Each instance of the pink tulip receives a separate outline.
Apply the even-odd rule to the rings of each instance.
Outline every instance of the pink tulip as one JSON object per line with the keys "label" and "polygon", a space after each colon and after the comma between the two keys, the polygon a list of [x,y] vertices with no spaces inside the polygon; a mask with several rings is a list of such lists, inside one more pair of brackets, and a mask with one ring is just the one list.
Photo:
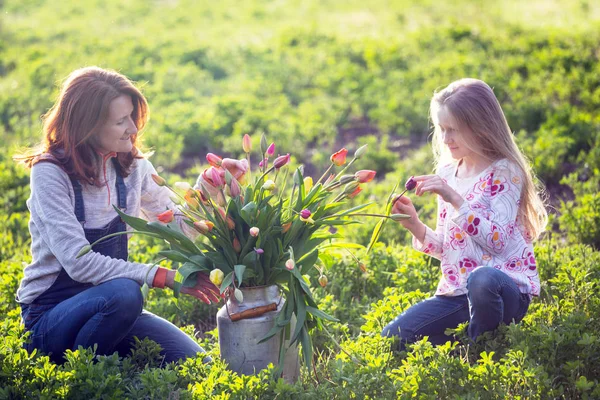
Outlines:
{"label": "pink tulip", "polygon": [[226,169],[227,169],[238,182],[243,183],[245,175],[249,169],[248,160],[245,159],[239,160],[227,158],[223,158],[221,166]]}
{"label": "pink tulip", "polygon": [[312,214],[310,210],[306,209],[303,209],[300,213],[301,218],[305,219],[309,218]]}
{"label": "pink tulip", "polygon": [[281,156],[278,157],[274,160],[273,165],[276,169],[280,169],[281,168],[290,162],[290,155],[288,152],[288,154]]}
{"label": "pink tulip", "polygon": [[215,167],[211,167],[211,178],[214,186],[219,189],[222,189],[225,184],[224,175],[221,170]]}
{"label": "pink tulip", "polygon": [[241,189],[239,184],[236,179],[232,179],[230,185],[229,184],[229,189],[231,197],[238,197],[241,193]]}
{"label": "pink tulip", "polygon": [[376,174],[376,171],[370,170],[360,170],[355,173],[355,179],[360,183],[365,183],[369,182],[373,180]]}
{"label": "pink tulip", "polygon": [[245,134],[243,138],[243,141],[242,146],[245,153],[250,153],[252,148],[252,146],[251,137],[247,134]]}
{"label": "pink tulip", "polygon": [[286,270],[287,269],[291,271],[294,269],[295,265],[294,261],[292,259],[288,259],[285,263]]}
{"label": "pink tulip", "polygon": [[267,157],[270,157],[274,155],[275,151],[275,143],[271,143],[267,149],[266,153]]}
{"label": "pink tulip", "polygon": [[264,168],[262,167],[268,165],[268,158],[265,158],[259,162],[259,167],[262,168]]}
{"label": "pink tulip", "polygon": [[212,153],[208,153],[206,156],[206,159],[209,164],[214,167],[220,167],[222,162],[222,158]]}
{"label": "pink tulip", "polygon": [[250,228],[249,232],[252,237],[258,237],[259,233],[259,228],[257,227],[254,227]]}

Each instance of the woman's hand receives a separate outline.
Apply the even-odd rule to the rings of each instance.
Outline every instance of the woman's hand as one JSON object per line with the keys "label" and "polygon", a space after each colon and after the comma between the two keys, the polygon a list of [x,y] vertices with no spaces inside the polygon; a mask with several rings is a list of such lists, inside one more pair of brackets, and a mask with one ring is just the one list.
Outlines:
{"label": "woman's hand", "polygon": [[420,197],[423,193],[430,192],[435,193],[442,197],[443,200],[453,205],[454,209],[459,209],[465,200],[441,178],[437,175],[424,175],[422,176],[416,176],[413,178],[417,183],[415,194]]}
{"label": "woman's hand", "polygon": [[[180,291],[182,293],[190,295],[202,301],[207,304],[216,303],[220,301],[222,297],[219,289],[210,280],[207,274],[200,272],[197,275],[197,282],[195,286],[191,287],[182,287]],[[174,278],[177,271],[169,270],[167,274],[166,286],[173,289],[174,285]]]}
{"label": "woman's hand", "polygon": [[425,234],[426,229],[424,224],[419,219],[415,208],[411,200],[405,196],[396,199],[392,209],[392,213],[397,213],[409,215],[412,218],[398,221],[401,225],[412,233],[412,235],[422,242],[424,240]]}

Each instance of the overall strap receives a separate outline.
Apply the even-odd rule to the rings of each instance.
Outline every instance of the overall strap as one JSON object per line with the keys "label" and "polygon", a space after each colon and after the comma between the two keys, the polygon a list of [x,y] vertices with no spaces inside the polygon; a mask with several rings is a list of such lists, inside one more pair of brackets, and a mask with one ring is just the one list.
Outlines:
{"label": "overall strap", "polygon": [[74,190],[75,198],[75,214],[79,222],[85,223],[85,214],[83,198],[82,193],[82,187],[78,180],[72,177],[70,177],[71,182]]}
{"label": "overall strap", "polygon": [[116,185],[117,191],[118,207],[123,211],[125,211],[127,207],[127,191],[121,171],[121,167],[118,162],[117,158],[111,158],[116,171]]}

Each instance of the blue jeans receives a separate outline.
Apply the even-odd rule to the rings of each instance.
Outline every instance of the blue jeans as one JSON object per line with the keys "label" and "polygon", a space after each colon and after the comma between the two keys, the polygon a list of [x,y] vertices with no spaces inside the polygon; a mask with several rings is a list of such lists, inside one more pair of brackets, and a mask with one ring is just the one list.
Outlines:
{"label": "blue jeans", "polygon": [[126,356],[134,343],[134,337],[141,339],[148,338],[158,343],[162,348],[161,354],[165,357],[166,363],[195,356],[205,352],[195,341],[173,324],[142,309],[143,300],[139,284],[133,280],[121,278],[112,280],[90,288],[55,305],[42,305],[36,304],[24,305],[22,314],[26,329],[31,331],[30,342],[26,347],[30,352],[35,348],[48,355],[53,362],[62,363],[65,350],[70,349],[74,350],[81,346],[85,348],[98,344],[96,355],[107,355],[117,351],[122,356]]}
{"label": "blue jeans", "polygon": [[530,295],[521,293],[513,280],[506,274],[496,269],[489,267],[481,267],[474,270],[467,279],[467,294],[456,296],[435,296],[414,305],[401,314],[383,329],[382,335],[387,337],[396,336],[400,339],[399,344],[401,350],[406,343],[413,343],[426,335],[431,343],[435,345],[442,344],[452,339],[443,333],[449,328],[456,328],[459,324],[469,321],[468,334],[474,340],[484,332],[496,329],[502,321],[507,325],[513,321],[520,322],[527,312],[530,301]]}

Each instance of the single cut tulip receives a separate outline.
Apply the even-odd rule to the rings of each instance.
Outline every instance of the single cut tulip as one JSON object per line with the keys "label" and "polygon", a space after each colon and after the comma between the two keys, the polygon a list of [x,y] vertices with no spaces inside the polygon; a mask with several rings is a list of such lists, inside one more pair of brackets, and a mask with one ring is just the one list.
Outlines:
{"label": "single cut tulip", "polygon": [[158,220],[161,222],[166,224],[172,222],[174,219],[174,211],[172,210],[168,210],[164,212],[157,215]]}
{"label": "single cut tulip", "polygon": [[219,286],[222,284],[224,277],[224,272],[219,269],[215,269],[210,272],[209,278],[212,283],[217,286]]}
{"label": "single cut tulip", "polygon": [[163,178],[155,174],[153,174],[151,175],[154,182],[159,186],[165,186],[166,184],[166,180]]}
{"label": "single cut tulip", "polygon": [[346,148],[342,148],[342,149],[333,154],[330,158],[331,162],[335,165],[337,166],[341,166],[345,164],[348,151]]}
{"label": "single cut tulip", "polygon": [[355,179],[360,183],[365,183],[369,182],[373,180],[376,174],[376,171],[370,170],[360,170],[355,173]]}
{"label": "single cut tulip", "polygon": [[206,156],[206,159],[209,164],[214,167],[220,167],[222,162],[222,158],[212,153],[208,153]]}

